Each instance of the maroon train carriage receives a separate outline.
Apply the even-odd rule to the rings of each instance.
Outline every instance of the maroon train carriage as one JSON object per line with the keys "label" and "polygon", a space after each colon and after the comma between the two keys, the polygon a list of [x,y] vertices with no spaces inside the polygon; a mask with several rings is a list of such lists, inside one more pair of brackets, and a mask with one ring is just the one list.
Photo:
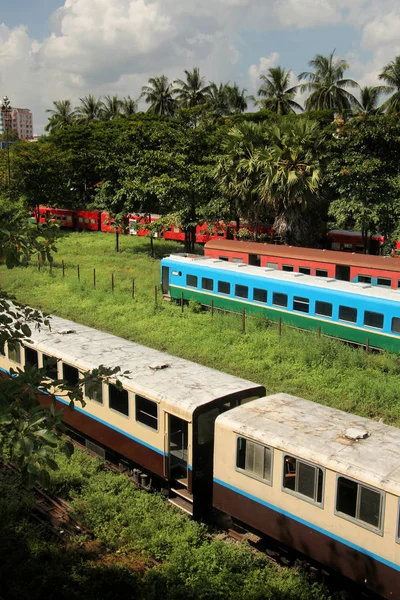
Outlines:
{"label": "maroon train carriage", "polygon": [[215,507],[257,531],[272,537],[353,580],[389,600],[400,600],[400,429],[285,394],[275,394],[227,411],[215,420],[214,476],[213,501]]}
{"label": "maroon train carriage", "polygon": [[361,282],[396,289],[400,288],[400,262],[398,258],[357,254],[351,254],[343,252],[263,243],[234,241],[230,240],[211,240],[205,244],[204,254],[208,257],[232,262],[241,263],[323,277],[335,278],[341,280],[355,282]]}
{"label": "maroon train carriage", "polygon": [[[83,372],[96,368],[101,364],[107,367],[119,367],[130,374],[119,377],[124,389],[120,390],[112,384],[103,383],[91,397],[86,397],[86,407],[77,406],[72,413],[68,407],[68,399],[57,396],[58,408],[63,411],[65,424],[93,451],[104,457],[111,456],[139,468],[168,490],[170,502],[196,517],[211,506],[214,429],[215,418],[223,411],[265,394],[265,388],[249,381],[166,354],[109,334],[54,316],[51,319],[51,329],[33,330],[30,337],[32,344],[7,350],[6,355],[0,355],[0,368],[6,372],[28,364],[45,368],[49,379],[62,378],[75,385]],[[42,395],[41,403],[50,403],[49,396]]]}
{"label": "maroon train carriage", "polygon": [[[343,230],[330,230],[327,234],[328,241],[331,245],[331,249],[339,251],[360,253],[364,253],[364,244],[362,234],[360,231]],[[380,255],[381,248],[385,241],[383,234],[375,234],[369,237],[369,242],[370,246],[369,250],[371,254]]]}

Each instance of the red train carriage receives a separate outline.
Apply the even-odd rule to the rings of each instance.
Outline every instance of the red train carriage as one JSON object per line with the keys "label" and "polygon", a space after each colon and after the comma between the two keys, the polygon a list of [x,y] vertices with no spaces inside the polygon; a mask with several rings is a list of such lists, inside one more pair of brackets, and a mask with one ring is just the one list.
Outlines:
{"label": "red train carriage", "polygon": [[99,231],[101,228],[101,213],[98,211],[77,211],[76,214],[77,224],[77,228],[81,230],[86,230]]}
{"label": "red train carriage", "polygon": [[[361,232],[357,231],[337,230],[332,230],[328,232],[327,236],[330,241],[331,249],[337,251],[363,253],[364,251],[364,244]],[[370,244],[370,254],[380,254],[381,248],[385,241],[384,235],[376,234],[371,237]]]}
{"label": "red train carriage", "polygon": [[39,206],[39,210],[33,211],[33,218],[36,223],[39,219],[39,223],[43,224],[47,222],[47,221],[59,223],[61,227],[74,228],[76,223],[76,211],[68,209],[61,209],[43,206]]}
{"label": "red train carriage", "polygon": [[391,257],[375,256],[360,254],[351,254],[343,252],[250,242],[244,242],[222,239],[208,241],[205,246],[205,256],[222,260],[278,269],[285,271],[292,271],[310,275],[334,278],[347,281],[369,283],[373,285],[398,289],[400,278],[400,264],[398,260]]}

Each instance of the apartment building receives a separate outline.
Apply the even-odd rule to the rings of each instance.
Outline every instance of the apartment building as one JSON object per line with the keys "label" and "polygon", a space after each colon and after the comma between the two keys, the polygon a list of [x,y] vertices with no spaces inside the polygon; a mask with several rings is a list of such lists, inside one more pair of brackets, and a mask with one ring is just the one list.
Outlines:
{"label": "apartment building", "polygon": [[7,129],[11,129],[16,131],[19,138],[27,140],[33,139],[33,129],[32,112],[26,108],[12,108],[7,111],[0,108],[0,134],[4,134]]}

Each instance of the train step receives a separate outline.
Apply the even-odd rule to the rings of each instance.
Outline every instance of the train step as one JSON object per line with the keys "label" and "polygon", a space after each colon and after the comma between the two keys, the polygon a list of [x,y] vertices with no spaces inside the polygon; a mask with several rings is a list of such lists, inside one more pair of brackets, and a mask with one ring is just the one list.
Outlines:
{"label": "train step", "polygon": [[186,487],[182,485],[178,483],[180,482],[176,482],[171,486],[170,491],[170,495],[173,496],[178,496],[193,504],[193,495],[188,491],[187,487]]}
{"label": "train step", "polygon": [[171,295],[169,294],[163,294],[163,300],[167,301],[171,301]]}
{"label": "train step", "polygon": [[182,511],[190,516],[193,516],[193,503],[188,501],[182,497],[176,495],[176,496],[168,498],[168,502]]}

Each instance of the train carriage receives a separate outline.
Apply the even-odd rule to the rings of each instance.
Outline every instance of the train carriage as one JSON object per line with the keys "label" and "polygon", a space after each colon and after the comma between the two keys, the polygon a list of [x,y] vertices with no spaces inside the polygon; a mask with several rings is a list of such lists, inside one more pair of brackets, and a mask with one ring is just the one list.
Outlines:
{"label": "train carriage", "polygon": [[400,429],[285,394],[276,394],[241,406],[219,416],[215,424],[214,480],[213,501],[215,507],[254,529],[275,538],[354,580],[386,598],[400,599]]}
{"label": "train carriage", "polygon": [[161,283],[164,296],[179,301],[196,301],[204,305],[239,313],[244,309],[248,315],[257,315],[273,321],[279,321],[302,329],[315,330],[319,329],[321,333],[348,341],[400,353],[400,291],[380,288],[362,283],[350,283],[328,278],[318,278],[298,273],[288,273],[271,269],[263,269],[242,264],[234,264],[202,257],[179,255],[172,255],[161,260]]}
{"label": "train carriage", "polygon": [[[89,447],[105,457],[109,452],[155,476],[169,489],[170,501],[196,517],[211,504],[212,480],[213,433],[214,420],[219,413],[243,402],[264,395],[265,387],[140,345],[106,333],[53,316],[51,320],[51,329],[32,330],[31,343],[15,349],[8,348],[6,355],[0,355],[0,368],[6,372],[29,364],[45,369],[49,379],[65,379],[75,386],[85,371],[95,369],[101,364],[107,367],[120,367],[129,374],[119,377],[124,389],[120,390],[111,383],[104,383],[89,397],[85,396],[86,406],[78,406],[71,412],[67,407],[69,400],[57,395],[58,408],[63,410],[63,422],[83,437]],[[47,405],[50,401],[49,396],[41,395],[41,402]]]}

